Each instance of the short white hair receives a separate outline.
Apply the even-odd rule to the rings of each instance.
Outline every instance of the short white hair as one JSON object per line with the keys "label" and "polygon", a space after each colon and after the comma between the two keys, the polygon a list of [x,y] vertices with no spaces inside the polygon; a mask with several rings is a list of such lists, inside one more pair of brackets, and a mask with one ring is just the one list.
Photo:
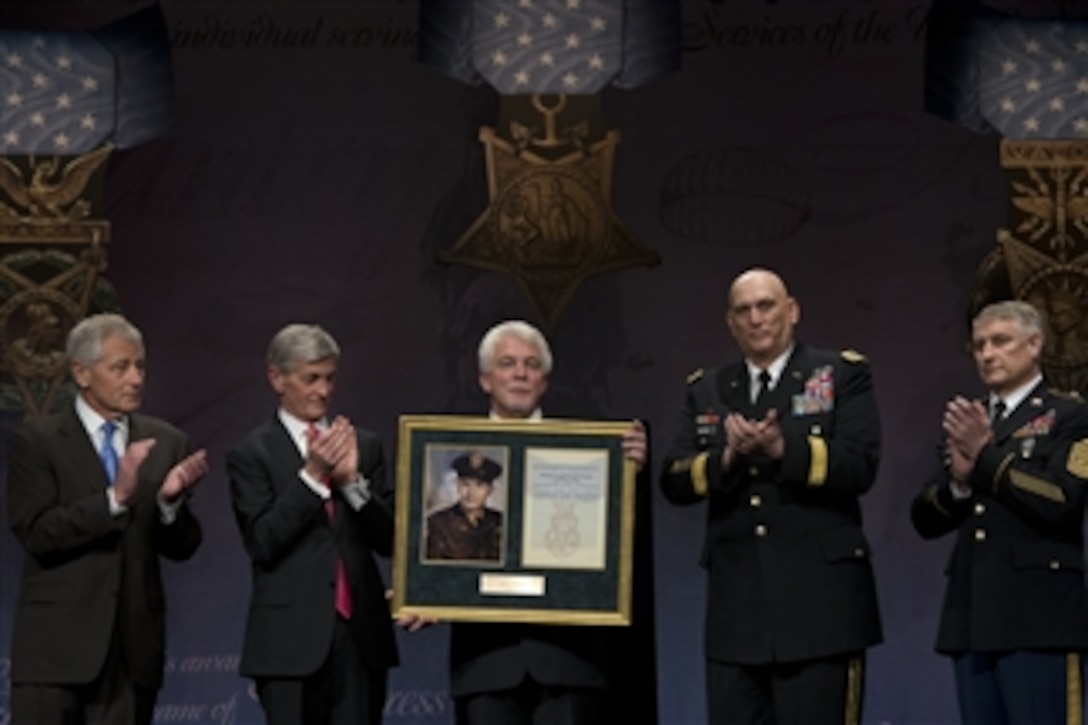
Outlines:
{"label": "short white hair", "polygon": [[536,347],[540,354],[543,374],[547,375],[551,372],[553,360],[549,344],[541,331],[529,323],[522,320],[507,320],[492,327],[482,338],[478,350],[478,367],[480,372],[489,373],[495,361],[495,348],[501,340],[507,337],[513,337]]}

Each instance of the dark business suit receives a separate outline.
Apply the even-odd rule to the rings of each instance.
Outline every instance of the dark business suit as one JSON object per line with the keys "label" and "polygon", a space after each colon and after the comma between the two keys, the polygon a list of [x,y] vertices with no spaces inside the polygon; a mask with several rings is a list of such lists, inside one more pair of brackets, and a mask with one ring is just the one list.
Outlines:
{"label": "dark business suit", "polygon": [[450,689],[457,702],[457,721],[462,725],[521,724],[530,712],[537,723],[561,722],[565,725],[583,725],[618,722],[657,723],[653,617],[653,579],[649,464],[649,449],[646,463],[636,478],[635,570],[633,577],[633,624],[629,627],[608,627],[452,622]]}
{"label": "dark business suit", "polygon": [[[607,722],[602,701],[606,684],[606,634],[592,627],[456,622],[451,624],[450,677],[451,694],[458,700],[458,723],[474,725],[497,725],[501,723],[521,723],[524,712],[536,712],[537,722],[562,722],[566,725]],[[528,677],[534,683],[530,689],[510,698],[515,688],[526,687]]]}
{"label": "dark business suit", "polygon": [[566,725],[583,725],[607,721],[603,699],[607,682],[608,634],[595,627],[520,624],[453,622],[451,626],[450,653],[450,690],[457,703],[457,722],[461,725],[519,724],[527,713],[534,713],[538,721],[562,722]]}
{"label": "dark business suit", "polygon": [[153,692],[162,686],[164,654],[165,604],[158,556],[180,561],[189,558],[201,544],[201,526],[183,502],[172,525],[163,524],[155,495],[165,476],[188,452],[187,437],[168,423],[139,413],[128,416],[130,442],[153,437],[157,441],[139,470],[139,485],[124,514],[112,516],[105,491],[109,483],[95,448],[73,407],[53,415],[27,419],[9,438],[8,506],[11,529],[26,551],[15,616],[11,679],[13,685],[75,686],[90,683],[98,676],[113,646],[121,651],[133,685]]}
{"label": "dark business suit", "polygon": [[1041,383],[1007,417],[994,423],[994,440],[982,448],[970,478],[971,496],[961,499],[954,498],[944,450],[931,478],[912,504],[911,515],[916,531],[929,540],[955,531],[957,540],[946,569],[947,584],[936,650],[954,656],[970,652],[1001,653],[1020,651],[1075,653],[1088,647],[1084,582],[1083,520],[1088,482],[1088,406],[1067,396],[1054,394]]}
{"label": "dark business suit", "polygon": [[[733,412],[760,419],[751,402],[749,372],[743,361],[690,377],[676,440],[665,461],[661,481],[664,494],[672,503],[689,504],[707,499],[707,532],[701,561],[709,573],[705,642],[707,660],[743,668],[786,663],[807,663],[859,653],[882,640],[869,546],[862,530],[859,497],[871,488],[877,472],[880,442],[878,413],[868,365],[856,352],[834,353],[797,344],[770,396],[769,407],[776,409],[784,441],[784,455],[778,462],[763,456],[741,456],[727,472],[722,470],[721,457],[726,444],[723,420]],[[813,712],[811,723],[821,719]]]}
{"label": "dark business suit", "polygon": [[[337,493],[336,523],[330,523],[322,499],[302,482],[298,474],[304,462],[290,434],[277,417],[255,429],[229,456],[227,462],[234,509],[245,547],[252,560],[252,593],[239,673],[255,679],[303,679],[317,672],[328,659],[339,620],[334,607],[336,557],[342,558],[350,584],[354,612],[346,625],[365,669],[384,683],[386,670],[398,662],[390,612],[384,596],[384,586],[372,554],[391,555],[394,522],[385,495],[385,464],[379,439],[369,431],[357,430],[360,474],[370,482],[370,500],[356,512]],[[380,711],[383,702],[367,702],[365,708]]]}

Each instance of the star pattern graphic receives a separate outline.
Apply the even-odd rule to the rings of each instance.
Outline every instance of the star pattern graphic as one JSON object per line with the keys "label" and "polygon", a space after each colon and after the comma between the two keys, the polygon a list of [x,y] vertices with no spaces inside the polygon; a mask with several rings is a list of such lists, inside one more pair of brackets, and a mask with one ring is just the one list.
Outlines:
{"label": "star pattern graphic", "polygon": [[104,140],[103,129],[112,128],[115,109],[113,95],[115,66],[113,57],[96,41],[78,34],[34,35],[22,32],[0,30],[0,127],[3,131],[3,145],[6,153],[34,151],[44,153],[77,153],[89,151]]}
{"label": "star pattern graphic", "polygon": [[1007,22],[995,27],[984,39],[980,47],[980,100],[983,116],[1001,133],[1013,139],[1033,139],[1088,138],[1088,129],[1081,121],[1088,116],[1088,23],[1027,23]]}
{"label": "star pattern graphic", "polygon": [[606,0],[502,0],[480,0],[474,7],[480,20],[474,31],[474,67],[501,93],[525,92],[582,94],[597,92],[619,73],[623,59],[619,29],[622,25],[622,4]]}

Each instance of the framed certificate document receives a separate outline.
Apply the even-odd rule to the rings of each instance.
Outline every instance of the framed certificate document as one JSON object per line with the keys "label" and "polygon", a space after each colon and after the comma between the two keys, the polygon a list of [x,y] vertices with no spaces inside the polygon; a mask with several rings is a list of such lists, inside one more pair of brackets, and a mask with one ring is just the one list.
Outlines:
{"label": "framed certificate document", "polygon": [[569,420],[494,421],[481,417],[437,416],[401,416],[399,423],[396,469],[396,537],[393,569],[395,614],[415,614],[450,621],[490,621],[624,626],[630,624],[634,531],[635,464],[623,457],[622,436],[631,423]]}

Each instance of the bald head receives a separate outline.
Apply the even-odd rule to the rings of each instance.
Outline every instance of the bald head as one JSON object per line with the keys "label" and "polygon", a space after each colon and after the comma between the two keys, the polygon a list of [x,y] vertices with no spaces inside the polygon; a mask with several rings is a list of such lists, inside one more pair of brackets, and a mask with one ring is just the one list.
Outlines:
{"label": "bald head", "polygon": [[726,320],[730,330],[746,358],[758,366],[765,368],[793,344],[793,329],[800,316],[798,304],[789,294],[784,281],[775,273],[766,269],[756,268],[744,272],[735,279],[729,289]]}
{"label": "bald head", "polygon": [[732,283],[729,290],[729,302],[731,306],[738,290],[746,290],[753,287],[757,287],[771,291],[784,298],[789,296],[785,283],[778,274],[770,270],[762,268],[754,268],[746,271],[737,276]]}

